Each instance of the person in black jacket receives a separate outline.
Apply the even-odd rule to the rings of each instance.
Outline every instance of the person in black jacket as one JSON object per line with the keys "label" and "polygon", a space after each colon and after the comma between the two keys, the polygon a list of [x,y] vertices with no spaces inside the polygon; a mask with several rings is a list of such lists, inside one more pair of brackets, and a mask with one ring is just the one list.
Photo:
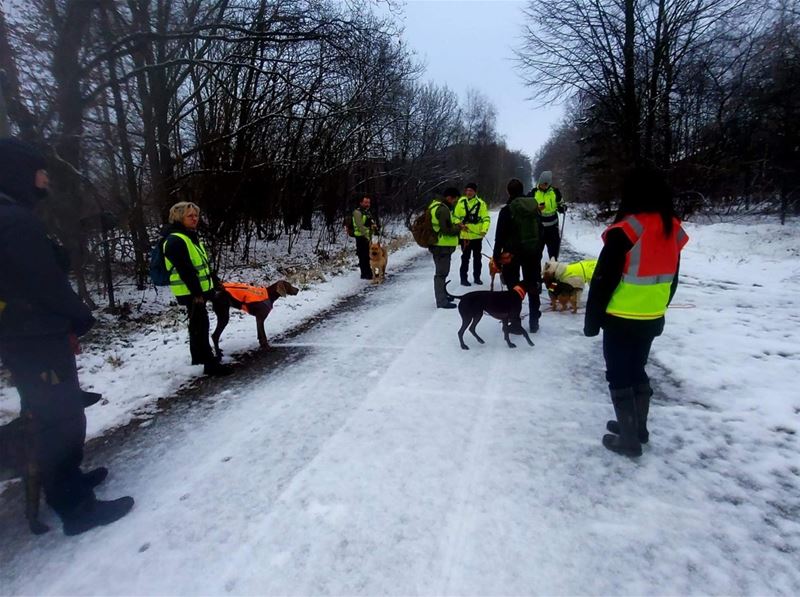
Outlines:
{"label": "person in black jacket", "polygon": [[215,285],[205,247],[198,237],[197,230],[201,210],[196,204],[189,202],[179,202],[171,207],[169,215],[169,225],[164,243],[164,254],[168,270],[171,274],[170,287],[178,303],[187,309],[189,324],[190,349],[192,364],[204,364],[204,374],[215,376],[229,375],[232,371],[229,365],[220,364],[211,347],[209,340],[209,320],[206,305],[213,297]]}
{"label": "person in black jacket", "polygon": [[105,479],[108,471],[102,467],[86,473],[81,471],[86,428],[84,395],[79,386],[74,350],[78,337],[87,333],[96,320],[74,291],[41,222],[32,213],[38,200],[46,196],[49,185],[45,158],[33,147],[14,138],[0,139],[0,301],[0,357],[10,373],[20,395],[22,413],[32,418],[41,480],[47,502],[61,518],[65,534],[72,535],[118,520],[131,509],[134,500],[128,496],[111,501],[96,500],[93,488]]}
{"label": "person in black jacket", "polygon": [[520,269],[528,287],[529,317],[529,332],[536,333],[539,329],[539,320],[541,316],[539,294],[541,286],[541,261],[543,248],[541,221],[538,206],[533,197],[524,195],[522,182],[515,178],[508,181],[507,190],[509,198],[506,205],[502,207],[498,215],[493,252],[493,261],[501,266],[504,282],[510,290],[520,281]]}

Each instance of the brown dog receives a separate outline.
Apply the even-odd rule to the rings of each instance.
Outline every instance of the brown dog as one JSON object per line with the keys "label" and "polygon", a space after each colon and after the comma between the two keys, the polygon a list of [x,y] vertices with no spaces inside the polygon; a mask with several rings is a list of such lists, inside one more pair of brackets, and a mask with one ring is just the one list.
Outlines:
{"label": "brown dog", "polygon": [[376,241],[371,243],[369,249],[369,258],[370,266],[373,276],[372,280],[374,284],[379,284],[384,282],[385,276],[385,272],[388,261],[388,254],[386,248]]}
{"label": "brown dog", "polygon": [[221,283],[218,287],[211,302],[217,318],[217,325],[211,336],[213,341],[215,352],[219,358],[223,354],[219,346],[219,340],[223,331],[229,322],[229,314],[231,306],[242,310],[256,317],[257,335],[259,344],[264,350],[270,347],[265,333],[264,326],[265,321],[272,309],[273,303],[279,298],[289,295],[294,296],[300,291],[285,280],[280,280],[265,288],[238,283]]}
{"label": "brown dog", "polygon": [[36,458],[36,444],[38,435],[34,427],[35,421],[30,413],[27,413],[5,425],[0,426],[0,481],[22,477],[25,487],[25,513],[31,532],[38,535],[47,532],[50,528],[38,520],[41,488],[41,481],[38,464]]}
{"label": "brown dog", "polygon": [[499,264],[495,262],[494,258],[490,256],[488,266],[491,280],[490,281],[490,291],[494,291],[494,284],[495,278],[499,273],[500,277],[501,288],[504,283],[501,266],[509,264],[513,256],[509,253],[505,252],[500,255]]}
{"label": "brown dog", "polygon": [[554,312],[558,310],[557,305],[561,305],[561,311],[565,311],[570,304],[572,313],[577,313],[579,298],[581,293],[581,289],[576,288],[566,283],[553,280],[547,286],[547,290],[551,304],[551,308]]}

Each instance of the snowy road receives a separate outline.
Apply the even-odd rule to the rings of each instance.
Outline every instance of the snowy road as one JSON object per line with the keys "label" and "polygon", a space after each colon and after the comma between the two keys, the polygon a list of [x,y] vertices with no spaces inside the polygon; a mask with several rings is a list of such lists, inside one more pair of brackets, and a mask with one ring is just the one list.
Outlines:
{"label": "snowy road", "polygon": [[113,525],[70,540],[56,531],[37,538],[25,535],[21,522],[0,530],[0,594],[196,595],[243,594],[317,595],[800,594],[797,481],[748,475],[748,463],[791,445],[767,445],[737,434],[724,413],[704,407],[698,397],[684,396],[672,372],[656,365],[650,368],[657,394],[651,413],[651,444],[637,462],[604,451],[599,442],[611,410],[604,383],[599,338],[582,338],[582,317],[545,311],[535,347],[507,348],[497,323],[485,317],[478,327],[486,345],[465,336],[470,352],[458,348],[458,312],[433,309],[432,264],[423,256],[381,287],[367,290],[361,307],[332,314],[313,328],[278,345],[274,368],[248,381],[239,376],[211,386],[218,393],[155,419],[147,428],[133,431],[113,456],[110,479],[100,489],[101,498],[131,493],[138,501],[130,516]]}

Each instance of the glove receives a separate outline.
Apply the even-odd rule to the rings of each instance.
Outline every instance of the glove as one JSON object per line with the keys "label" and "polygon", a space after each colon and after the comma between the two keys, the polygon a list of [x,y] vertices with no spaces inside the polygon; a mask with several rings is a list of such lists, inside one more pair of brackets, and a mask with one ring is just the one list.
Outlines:
{"label": "glove", "polygon": [[566,213],[567,209],[566,205],[562,205],[564,204],[557,206],[557,212],[562,214]]}
{"label": "glove", "polygon": [[584,326],[584,332],[583,332],[586,337],[594,337],[598,335],[600,330],[600,328],[599,327],[591,326]]}

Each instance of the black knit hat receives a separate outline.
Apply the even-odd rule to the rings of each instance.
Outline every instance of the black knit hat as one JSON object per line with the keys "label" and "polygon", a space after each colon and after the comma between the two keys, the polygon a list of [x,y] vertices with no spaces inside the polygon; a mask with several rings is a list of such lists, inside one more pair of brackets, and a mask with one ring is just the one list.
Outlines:
{"label": "black knit hat", "polygon": [[477,191],[477,187],[476,183],[472,182],[466,184],[465,189],[471,189],[475,191]]}
{"label": "black knit hat", "polygon": [[33,146],[16,138],[1,138],[0,143],[0,192],[4,193],[18,201],[26,203],[32,203],[38,198],[34,190],[35,172],[47,168],[47,161],[43,154]]}

